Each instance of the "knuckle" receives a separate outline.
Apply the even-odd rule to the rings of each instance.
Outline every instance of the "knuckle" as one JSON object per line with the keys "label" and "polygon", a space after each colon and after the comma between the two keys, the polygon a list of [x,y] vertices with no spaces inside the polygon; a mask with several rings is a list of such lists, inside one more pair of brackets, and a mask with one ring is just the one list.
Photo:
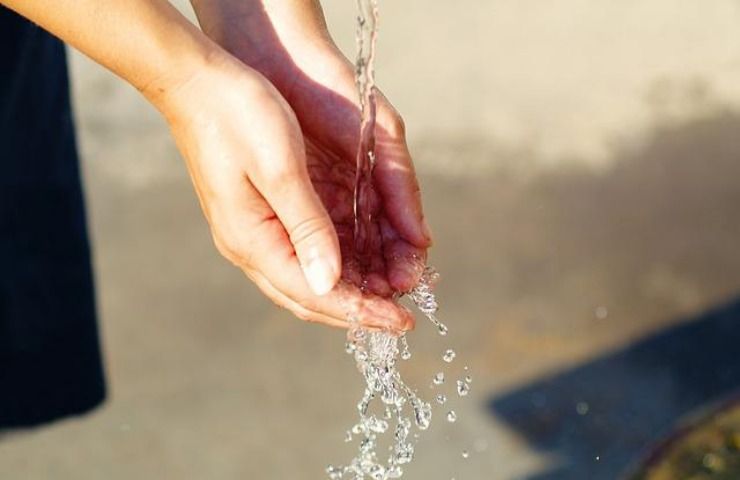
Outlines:
{"label": "knuckle", "polygon": [[300,167],[296,163],[283,158],[282,160],[269,163],[263,167],[262,174],[266,182],[270,185],[272,189],[283,190],[291,188],[301,176],[302,173]]}
{"label": "knuckle", "polygon": [[294,225],[291,226],[288,232],[291,242],[297,249],[309,243],[314,239],[323,234],[331,234],[333,227],[331,223],[324,216],[315,216],[303,220]]}
{"label": "knuckle", "polygon": [[233,264],[240,267],[248,266],[252,266],[252,256],[250,247],[248,237],[243,234],[238,234],[233,231],[221,231],[219,232],[214,232],[213,237],[214,244],[221,255]]}

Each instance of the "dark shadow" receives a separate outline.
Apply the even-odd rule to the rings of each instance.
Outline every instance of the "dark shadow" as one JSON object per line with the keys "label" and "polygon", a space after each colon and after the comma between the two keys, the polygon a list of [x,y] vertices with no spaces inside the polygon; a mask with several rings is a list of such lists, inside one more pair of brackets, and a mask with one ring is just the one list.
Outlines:
{"label": "dark shadow", "polygon": [[678,418],[695,409],[724,397],[740,388],[740,297],[734,301],[678,326],[644,339],[631,346],[603,356],[576,368],[540,380],[491,400],[489,405],[492,412],[514,429],[539,451],[558,457],[562,462],[553,469],[527,478],[531,480],[615,479],[654,441],[666,434]]}

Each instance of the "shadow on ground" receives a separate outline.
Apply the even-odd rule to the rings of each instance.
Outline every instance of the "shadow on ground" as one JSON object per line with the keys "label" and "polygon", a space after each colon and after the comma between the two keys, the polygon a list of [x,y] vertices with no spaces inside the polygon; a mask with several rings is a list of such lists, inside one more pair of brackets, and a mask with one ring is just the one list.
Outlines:
{"label": "shadow on ground", "polygon": [[654,441],[667,432],[678,418],[695,409],[728,395],[740,387],[740,357],[737,352],[740,341],[740,297],[737,300],[681,325],[642,340],[631,346],[596,359],[581,366],[541,380],[491,400],[490,409],[522,435],[537,450],[555,455],[561,462],[554,469],[527,477],[532,480],[589,479],[614,479]]}
{"label": "shadow on ground", "polygon": [[[740,297],[711,291],[714,285],[732,285],[740,272],[737,253],[740,197],[740,116],[726,111],[702,119],[657,130],[641,149],[624,151],[613,170],[604,175],[559,173],[557,178],[544,179],[537,190],[559,198],[561,216],[552,220],[562,226],[573,225],[572,236],[589,235],[591,242],[573,241],[581,248],[582,262],[598,262],[605,247],[609,250],[608,278],[617,280],[619,295],[611,300],[626,314],[617,321],[636,325],[650,317],[663,317],[659,326],[653,322],[652,333],[607,354],[602,354],[573,368],[540,378],[512,391],[493,394],[488,409],[528,442],[537,451],[555,460],[550,468],[524,477],[530,480],[615,479],[651,445],[669,430],[681,416],[740,390]],[[674,307],[703,312],[697,315],[676,315],[662,299],[675,299]],[[572,250],[562,239],[555,239],[560,252]],[[717,307],[707,309],[699,305],[713,297]],[[584,295],[600,280],[592,277]],[[662,316],[654,311],[666,307]],[[596,317],[608,315],[606,308]],[[723,304],[718,298],[732,299]]]}

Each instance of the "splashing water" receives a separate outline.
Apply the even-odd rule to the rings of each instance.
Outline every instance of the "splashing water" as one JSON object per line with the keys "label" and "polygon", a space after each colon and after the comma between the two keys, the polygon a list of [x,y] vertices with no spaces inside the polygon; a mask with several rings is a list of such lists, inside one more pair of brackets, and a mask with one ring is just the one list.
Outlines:
{"label": "splashing water", "polygon": [[[432,417],[432,404],[421,399],[403,380],[397,368],[398,357],[405,361],[412,357],[405,335],[397,336],[390,332],[366,330],[360,326],[356,318],[351,317],[346,351],[353,356],[365,382],[364,394],[358,404],[359,421],[346,434],[345,441],[352,442],[356,436],[359,440],[358,453],[346,466],[328,466],[326,472],[331,480],[384,480],[402,478],[405,466],[413,460],[418,432],[429,429]],[[371,207],[375,195],[372,174],[375,163],[375,131],[376,117],[374,63],[378,13],[377,0],[358,0],[359,11],[357,32],[358,54],[356,62],[356,80],[360,98],[361,112],[360,142],[358,147],[354,199],[355,230],[354,235],[356,256],[361,268],[368,267],[371,252],[369,238],[373,213]],[[449,329],[436,318],[438,305],[432,288],[439,276],[432,267],[426,267],[417,286],[407,294],[419,310],[432,322],[440,335],[446,335]],[[387,461],[379,458],[378,445],[382,435],[392,433]],[[453,411],[446,416],[451,423],[458,418]],[[445,395],[438,395],[437,403],[446,403]],[[440,384],[444,382],[444,374],[440,372]]]}
{"label": "splashing water", "polygon": [[[348,334],[347,352],[352,354],[365,381],[365,391],[358,405],[359,420],[346,435],[350,442],[354,436],[359,436],[359,452],[347,466],[329,466],[326,471],[331,480],[349,479],[358,480],[369,478],[373,480],[397,479],[403,477],[403,467],[412,461],[415,451],[415,445],[418,434],[411,435],[413,430],[424,431],[430,427],[432,416],[432,404],[421,399],[403,380],[397,368],[397,362],[409,348],[403,335],[399,337],[387,332],[369,331],[354,322]],[[389,458],[385,462],[377,455],[380,436],[393,430]],[[439,395],[437,401],[443,404],[446,400],[445,395]],[[424,285],[430,276],[423,276],[420,285]]]}

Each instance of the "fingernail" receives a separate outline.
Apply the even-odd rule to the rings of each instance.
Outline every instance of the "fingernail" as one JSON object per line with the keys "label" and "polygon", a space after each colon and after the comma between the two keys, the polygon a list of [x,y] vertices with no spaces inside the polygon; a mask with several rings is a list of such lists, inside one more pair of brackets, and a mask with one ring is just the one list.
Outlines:
{"label": "fingernail", "polygon": [[310,287],[315,294],[321,296],[331,291],[335,284],[336,276],[332,267],[328,261],[321,257],[313,257],[303,268],[304,274],[308,282]]}

